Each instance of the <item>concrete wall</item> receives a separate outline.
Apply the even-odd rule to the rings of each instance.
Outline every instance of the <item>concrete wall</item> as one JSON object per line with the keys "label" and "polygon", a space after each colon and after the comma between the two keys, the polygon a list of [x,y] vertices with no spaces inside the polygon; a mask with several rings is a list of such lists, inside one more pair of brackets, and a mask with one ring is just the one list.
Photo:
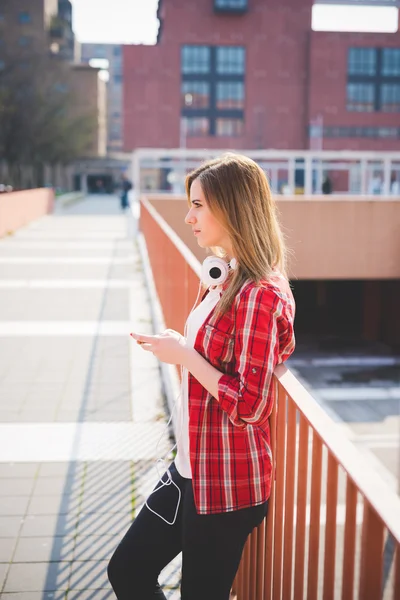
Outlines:
{"label": "concrete wall", "polygon": [[[338,200],[314,197],[310,200],[289,197],[277,201],[283,229],[292,253],[289,263],[289,276],[293,278],[308,280],[323,279],[393,279],[400,278],[400,202],[388,199]],[[175,197],[167,199],[149,195],[149,199],[159,212],[200,260],[204,259],[205,252],[199,248],[189,226],[185,225],[184,220],[188,207],[186,200]]]}
{"label": "concrete wall", "polygon": [[14,232],[20,228],[45,215],[52,212],[54,204],[54,193],[52,188],[38,189],[0,194],[0,237]]}

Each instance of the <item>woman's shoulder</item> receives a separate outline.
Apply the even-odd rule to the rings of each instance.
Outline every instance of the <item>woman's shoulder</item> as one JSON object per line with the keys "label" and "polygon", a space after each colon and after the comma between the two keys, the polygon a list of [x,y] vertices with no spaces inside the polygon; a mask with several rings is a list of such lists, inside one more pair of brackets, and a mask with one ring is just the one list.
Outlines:
{"label": "woman's shoulder", "polygon": [[274,271],[270,276],[258,282],[250,281],[245,282],[238,294],[237,298],[237,302],[250,301],[256,302],[262,304],[276,304],[276,300],[279,300],[283,310],[288,307],[292,313],[294,310],[294,297],[289,282],[285,276],[278,271]]}

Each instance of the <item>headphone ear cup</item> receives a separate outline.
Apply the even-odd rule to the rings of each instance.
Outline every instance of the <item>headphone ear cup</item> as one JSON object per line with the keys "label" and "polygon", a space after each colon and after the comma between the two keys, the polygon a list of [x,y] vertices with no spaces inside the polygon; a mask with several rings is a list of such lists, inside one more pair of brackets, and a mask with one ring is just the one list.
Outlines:
{"label": "headphone ear cup", "polygon": [[212,256],[208,256],[204,261],[202,265],[202,274],[201,278],[203,283],[208,286],[213,285],[218,285],[223,284],[226,280],[228,275],[229,269],[229,265],[222,259],[218,257]]}

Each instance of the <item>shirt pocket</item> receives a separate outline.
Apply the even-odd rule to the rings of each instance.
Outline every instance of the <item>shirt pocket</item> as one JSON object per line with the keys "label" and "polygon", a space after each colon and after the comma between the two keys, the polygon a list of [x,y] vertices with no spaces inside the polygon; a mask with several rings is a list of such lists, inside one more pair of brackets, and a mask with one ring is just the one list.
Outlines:
{"label": "shirt pocket", "polygon": [[205,324],[204,347],[206,355],[210,360],[211,363],[226,368],[229,363],[231,363],[234,356],[234,346],[235,336],[232,334],[224,332],[209,324]]}

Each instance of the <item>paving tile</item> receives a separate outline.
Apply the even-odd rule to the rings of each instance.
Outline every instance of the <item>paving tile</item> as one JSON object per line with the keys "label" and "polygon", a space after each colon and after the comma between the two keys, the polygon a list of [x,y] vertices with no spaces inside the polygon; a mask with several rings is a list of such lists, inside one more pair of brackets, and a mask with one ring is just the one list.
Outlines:
{"label": "paving tile", "polygon": [[21,537],[44,537],[73,535],[75,534],[77,517],[68,515],[57,515],[34,516],[30,515],[25,518],[21,531]]}
{"label": "paving tile", "polygon": [[121,494],[123,495],[115,494],[110,495],[96,494],[84,494],[80,507],[82,512],[87,513],[95,512],[100,513],[105,513],[109,514],[121,512],[122,513],[130,513],[132,508],[132,502],[129,494]]}
{"label": "paving tile", "polygon": [[111,589],[95,589],[86,591],[80,590],[70,590],[68,593],[68,600],[107,600],[113,598],[115,599],[115,595]]}
{"label": "paving tile", "polygon": [[[4,582],[9,566],[10,565],[6,564],[2,563],[4,564],[0,564],[0,590],[2,589]],[[0,595],[1,597],[1,593]]]}
{"label": "paving tile", "polygon": [[17,516],[6,516],[4,517],[0,516],[0,538],[15,538],[18,534],[20,528],[24,521],[23,517]]}
{"label": "paving tile", "polygon": [[38,591],[34,592],[29,592],[9,593],[5,593],[1,594],[1,600],[66,600],[67,591],[53,592],[45,592]]}
{"label": "paving tile", "polygon": [[99,476],[98,480],[95,480],[91,482],[85,480],[85,484],[83,492],[83,496],[92,495],[98,495],[102,494],[106,496],[114,494],[116,496],[129,498],[131,494],[132,485],[130,481],[127,477],[121,482],[117,480],[111,480],[103,479]]}
{"label": "paving tile", "polygon": [[73,561],[71,568],[70,588],[74,590],[83,590],[111,588],[107,575],[107,569],[108,561],[87,561],[83,562],[79,561]]}
{"label": "paving tile", "polygon": [[29,500],[29,496],[0,496],[0,516],[11,516],[9,515],[18,516],[24,516],[26,512],[28,506]]}
{"label": "paving tile", "polygon": [[20,412],[17,410],[8,410],[4,411],[0,410],[0,423],[11,423],[20,422]]}
{"label": "paving tile", "polygon": [[29,504],[27,514],[30,515],[47,515],[76,514],[80,511],[81,498],[76,494],[68,494],[70,495],[54,496],[36,496],[32,498]]}
{"label": "paving tile", "polygon": [[11,561],[12,556],[16,542],[15,538],[0,538],[0,563],[7,563]]}
{"label": "paving tile", "polygon": [[37,479],[33,496],[56,496],[68,494],[73,494],[78,495],[81,490],[81,477],[77,478],[73,477],[69,478],[65,477],[40,477]]}
{"label": "paving tile", "polygon": [[50,562],[71,561],[73,558],[73,553],[75,542],[75,538],[71,536],[57,536],[55,537],[35,537],[19,538],[16,549],[15,555],[13,561],[17,563],[44,562]]}
{"label": "paving tile", "polygon": [[11,565],[4,590],[6,592],[28,592],[55,591],[59,592],[67,590],[71,564],[67,562],[58,563],[54,562],[52,563],[14,563]]}
{"label": "paving tile", "polygon": [[80,420],[87,422],[126,422],[131,422],[132,420],[131,414],[130,410],[118,411],[114,411],[95,410],[91,411],[85,411],[82,416]]}
{"label": "paving tile", "polygon": [[71,410],[58,410],[55,417],[55,422],[81,422],[80,415],[80,411],[78,410],[75,411]]}
{"label": "paving tile", "polygon": [[120,540],[116,535],[86,536],[82,536],[78,535],[75,540],[74,559],[78,561],[95,560],[109,560],[114,552]]}
{"label": "paving tile", "polygon": [[85,467],[85,463],[81,462],[51,462],[40,464],[39,474],[40,478],[49,477],[72,477],[78,480],[83,474]]}
{"label": "paving tile", "polygon": [[0,481],[0,496],[29,496],[34,488],[35,480],[34,478],[2,478]]}
{"label": "paving tile", "polygon": [[42,409],[27,407],[29,408],[24,407],[20,414],[20,420],[24,422],[35,423],[42,423],[53,422],[55,419],[56,411],[56,407],[52,408]]}
{"label": "paving tile", "polygon": [[4,478],[8,479],[11,478],[33,478],[38,473],[39,463],[0,463],[0,488],[2,485],[1,479]]}
{"label": "paving tile", "polygon": [[95,513],[80,513],[77,534],[80,535],[113,535],[122,537],[126,532],[132,521],[130,514],[122,513],[116,513],[111,515]]}
{"label": "paving tile", "polygon": [[117,473],[119,477],[124,474],[130,475],[132,462],[130,461],[93,461],[87,463],[86,476],[87,481],[92,477],[96,478],[100,476],[107,478],[113,478]]}

